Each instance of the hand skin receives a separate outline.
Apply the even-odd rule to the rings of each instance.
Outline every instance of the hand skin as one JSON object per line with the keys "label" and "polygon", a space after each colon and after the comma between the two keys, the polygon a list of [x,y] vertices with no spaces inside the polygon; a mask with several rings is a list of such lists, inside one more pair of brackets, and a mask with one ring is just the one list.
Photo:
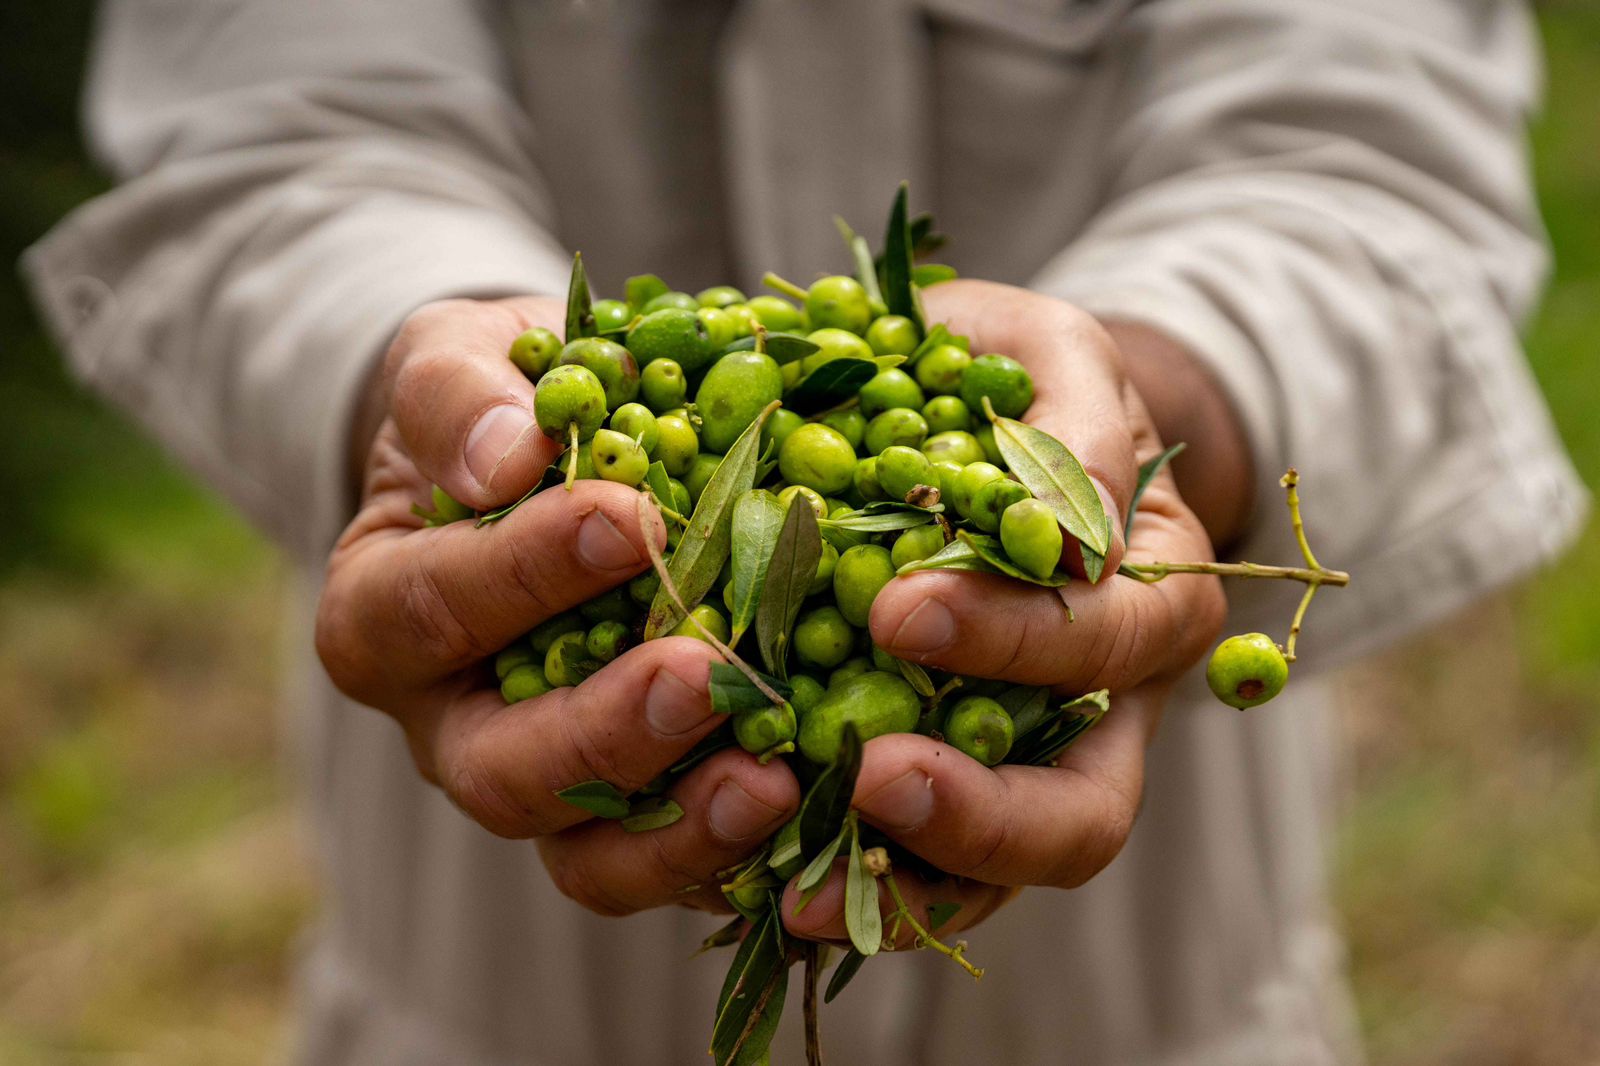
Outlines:
{"label": "hand skin", "polygon": [[[1114,710],[1051,767],[984,766],[947,746],[918,735],[888,735],[868,741],[853,803],[863,820],[954,877],[934,886],[905,870],[895,877],[913,914],[922,920],[932,902],[962,905],[939,935],[954,934],[981,922],[1025,886],[1077,887],[1104,868],[1119,853],[1132,827],[1142,797],[1144,758],[1172,684],[1213,644],[1226,608],[1218,579],[1196,575],[1149,585],[1112,577],[1052,590],[973,573],[930,571],[895,578],[879,595],[869,617],[873,640],[889,654],[940,669],[1049,687],[1065,696],[1109,687]],[[1104,571],[1110,576],[1123,559],[1205,560],[1238,533],[1248,515],[1250,474],[1243,435],[1222,391],[1179,346],[1143,326],[1113,324],[1109,329],[1066,303],[1016,288],[977,281],[953,281],[925,292],[928,317],[972,338],[973,352],[1000,351],[1025,364],[1036,383],[1036,399],[1025,419],[1063,441],[1080,458],[1108,505],[1116,536]],[[786,890],[782,912],[791,933],[838,944],[845,941],[842,862],[820,894],[797,916],[794,884]],[[1159,427],[1189,442],[1176,476],[1206,504],[1204,523],[1184,502],[1172,471],[1155,478],[1142,498],[1129,543],[1123,544],[1122,527],[1140,463],[1164,448]],[[1065,551],[1063,563],[1082,574],[1075,544]],[[912,930],[902,927],[899,947],[911,946]],[[1069,624],[1062,600],[1070,602],[1077,620]]]}
{"label": "hand skin", "polygon": [[644,537],[666,542],[660,521],[641,531],[632,489],[598,480],[537,496],[496,524],[479,530],[467,522],[427,529],[409,508],[428,499],[431,481],[468,505],[482,510],[520,498],[561,450],[532,423],[534,389],[505,357],[513,338],[535,324],[560,331],[565,309],[558,301],[532,297],[497,301],[446,301],[421,308],[400,328],[357,430],[364,475],[358,510],[330,557],[317,620],[317,652],[340,691],[393,717],[405,732],[419,772],[485,828],[508,838],[537,838],[541,856],[559,890],[594,912],[617,915],[670,903],[724,909],[714,873],[741,860],[793,815],[800,799],[797,781],[780,760],[763,767],[742,750],[720,752],[697,767],[670,792],[687,814],[671,827],[629,835],[616,822],[595,819],[555,797],[556,790],[598,777],[630,793],[659,775],[723,720],[710,710],[707,687],[712,648],[688,637],[656,640],[631,649],[584,682],[510,707],[503,704],[489,660],[533,626],[649,569]]}

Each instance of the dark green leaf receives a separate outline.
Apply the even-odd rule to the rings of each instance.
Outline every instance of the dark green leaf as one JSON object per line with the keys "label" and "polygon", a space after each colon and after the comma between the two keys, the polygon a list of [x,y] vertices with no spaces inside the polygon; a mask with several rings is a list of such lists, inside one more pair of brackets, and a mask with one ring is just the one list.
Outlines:
{"label": "dark green leaf", "polygon": [[[772,407],[763,411],[731,446],[704,489],[693,514],[666,569],[687,610],[692,610],[711,589],[730,553],[732,510],[734,500],[752,487],[759,450],[761,429]],[[665,634],[682,620],[686,611],[677,607],[664,580],[649,610],[644,636],[647,640]]]}
{"label": "dark green leaf", "polygon": [[[783,332],[769,332],[766,336],[765,353],[780,365],[795,362],[819,350],[819,345],[802,336]],[[723,349],[723,354],[753,350],[756,345],[756,338],[752,336],[737,339]]]}
{"label": "dark green leaf", "polygon": [[[1080,551],[1083,559],[1086,579],[1092,584],[1098,582],[1103,574],[1107,557],[1080,541]],[[1106,536],[1109,543],[1112,535],[1110,514],[1106,518]]]}
{"label": "dark green leaf", "polygon": [[1080,462],[1063,444],[1044,432],[1014,419],[997,417],[993,421],[995,441],[1010,469],[1021,483],[1052,511],[1066,531],[1103,556],[1109,548],[1109,528],[1106,523],[1106,513],[1098,492]]}
{"label": "dark green leaf", "polygon": [[629,277],[625,283],[625,299],[631,311],[636,314],[651,300],[670,291],[670,287],[658,276],[651,274]]}
{"label": "dark green leaf", "polygon": [[775,871],[802,857],[798,828],[799,828],[798,818],[795,818],[786,823],[773,838],[772,852],[768,860],[768,866]]}
{"label": "dark green leaf", "polygon": [[596,322],[592,309],[589,287],[580,252],[574,256],[568,298],[564,339],[569,342],[581,337],[595,336]]}
{"label": "dark green leaf", "polygon": [[815,780],[804,798],[799,812],[802,849],[804,854],[814,855],[836,836],[845,823],[861,762],[862,742],[853,724],[846,723],[841,739],[840,748],[833,761]]}
{"label": "dark green leaf", "polygon": [[[735,714],[772,706],[772,701],[736,666],[726,663],[713,663],[710,669],[709,689],[712,711],[722,714]],[[764,682],[786,700],[792,693],[792,689],[784,682],[772,677],[761,675]]]}
{"label": "dark green leaf", "polygon": [[844,911],[848,933],[855,950],[866,956],[874,955],[882,948],[883,930],[877,878],[867,868],[860,844],[858,824],[851,818],[850,829],[850,849],[846,875]]}
{"label": "dark green leaf", "polygon": [[706,937],[692,957],[694,957],[714,949],[739,943],[741,934],[744,928],[745,920],[741,915],[734,918]]}
{"label": "dark green leaf", "polygon": [[913,283],[920,288],[926,288],[955,279],[959,275],[954,268],[944,264],[924,264],[914,266],[912,273]]}
{"label": "dark green leaf", "polygon": [[1009,577],[1043,587],[1058,588],[1067,584],[1072,578],[1060,569],[1048,577],[1041,579],[1015,566],[1005,554],[999,538],[962,530],[957,532],[958,541],[967,544],[975,555],[995,571]]}
{"label": "dark green leaf", "polygon": [[679,804],[665,797],[656,797],[632,802],[628,815],[620,821],[624,830],[631,833],[645,832],[669,826],[682,818],[684,811]]}
{"label": "dark green leaf", "polygon": [[903,501],[889,500],[870,501],[851,514],[869,516],[894,513],[940,514],[945,511],[944,503],[937,503],[930,507],[924,507]]}
{"label": "dark green leaf", "polygon": [[1102,719],[1109,709],[1109,694],[1106,689],[1077,698],[1062,705],[1026,733],[1019,730],[1005,761],[1012,764],[1043,765],[1051,763],[1067,748]]}
{"label": "dark green leaf", "polygon": [[863,385],[877,375],[879,369],[871,359],[859,358],[837,358],[824,363],[800,380],[784,397],[784,407],[804,416],[823,411],[855,396]]}
{"label": "dark green leaf", "polygon": [[873,356],[872,361],[879,371],[897,368],[906,363],[908,359],[906,355],[894,354]]}
{"label": "dark green leaf", "polygon": [[799,900],[795,908],[797,915],[825,885],[834,860],[847,839],[849,831],[848,821],[825,847],[815,855],[798,877],[796,888],[799,894]]}
{"label": "dark green leaf", "polygon": [[[546,486],[543,478],[540,483],[517,500],[498,509],[481,514],[476,521],[476,529],[484,526],[498,521],[513,511]],[[558,468],[554,465],[546,470],[546,476]],[[558,473],[553,483],[559,483],[562,476]]]}
{"label": "dark green leaf", "polygon": [[824,1003],[831,1003],[854,977],[867,957],[851,948],[833,970],[824,995]]}
{"label": "dark green leaf", "polygon": [[925,322],[914,294],[912,274],[913,266],[913,249],[907,212],[908,185],[901,182],[891,209],[884,246],[883,295],[889,312],[910,318],[921,334],[926,330]]}
{"label": "dark green leaf", "polygon": [[918,258],[936,251],[947,243],[947,236],[933,231],[934,221],[932,214],[924,212],[911,218],[909,227],[914,256]]}
{"label": "dark green leaf", "polygon": [[1186,446],[1186,442],[1178,442],[1159,455],[1141,464],[1138,473],[1136,486],[1131,498],[1125,525],[1125,537],[1131,537],[1132,526],[1141,498],[1150,483]]}
{"label": "dark green leaf", "polygon": [[822,554],[822,543],[814,511],[804,499],[796,496],[791,502],[771,555],[756,615],[757,648],[769,672],[785,678],[789,638]]}
{"label": "dark green leaf", "polygon": [[733,588],[733,603],[731,613],[731,644],[735,644],[754,621],[774,548],[786,517],[785,508],[772,493],[760,489],[740,494],[734,504],[731,532],[731,581]]}
{"label": "dark green leaf", "polygon": [[1049,693],[1048,688],[1029,686],[1012,686],[994,697],[1006,711],[1013,721],[1014,736],[1023,736],[1043,722],[1048,711]]}
{"label": "dark green leaf", "polygon": [[616,787],[602,780],[589,780],[555,792],[563,801],[598,817],[608,819],[621,819],[629,816],[630,806],[628,801]]}
{"label": "dark green leaf", "polygon": [[962,908],[962,904],[951,902],[929,904],[927,929],[931,933],[935,932],[953,918]]}
{"label": "dark green leaf", "polygon": [[563,643],[558,653],[562,664],[569,674],[581,679],[591,676],[601,668],[603,664],[589,656],[582,643]]}
{"label": "dark green leaf", "polygon": [[855,233],[841,217],[835,216],[835,222],[855,264],[856,271],[855,276],[866,291],[870,306],[886,306],[879,282],[876,262],[866,240]]}
{"label": "dark green leaf", "polygon": [[717,1066],[734,1066],[759,1060],[749,1058],[743,1053],[748,1048],[764,1054],[766,1048],[758,1038],[758,1030],[764,1030],[768,1044],[782,1005],[782,986],[787,976],[787,941],[775,909],[767,908],[756,921],[735,954],[719,998],[711,1045],[712,1056]]}

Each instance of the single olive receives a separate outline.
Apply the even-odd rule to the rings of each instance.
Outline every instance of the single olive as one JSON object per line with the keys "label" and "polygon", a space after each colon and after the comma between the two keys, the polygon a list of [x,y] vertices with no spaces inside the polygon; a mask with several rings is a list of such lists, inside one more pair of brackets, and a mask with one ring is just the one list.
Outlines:
{"label": "single olive", "polygon": [[887,499],[887,495],[881,485],[877,471],[878,458],[874,456],[858,459],[853,475],[853,487],[865,502]]}
{"label": "single olive", "polygon": [[612,412],[609,422],[609,428],[637,441],[647,454],[653,453],[659,444],[659,431],[655,415],[643,404],[635,402],[623,405]]}
{"label": "single olive", "polygon": [[701,629],[693,624],[691,617],[720,641],[726,644],[731,634],[727,618],[711,604],[701,603],[690,612],[690,618],[683,619],[666,635],[671,636],[685,636],[708,642]]}
{"label": "single olive", "polygon": [[720,346],[714,348],[707,325],[694,310],[667,308],[646,314],[626,335],[626,346],[645,367],[659,359],[672,359],[687,373],[694,373],[709,364]]}
{"label": "single olive", "polygon": [[526,640],[520,640],[500,651],[494,658],[494,667],[497,678],[503,680],[510,671],[516,667],[539,661],[541,657],[536,655]]}
{"label": "single olive", "polygon": [[453,498],[437,484],[431,486],[430,495],[433,510],[441,525],[472,518],[475,513],[473,509]]}
{"label": "single olive", "polygon": [[1003,417],[1020,417],[1032,402],[1034,395],[1033,383],[1027,371],[1018,362],[1004,355],[990,353],[976,357],[961,375],[960,395],[974,413],[983,411],[982,399],[987,396],[996,414]]}
{"label": "single olive", "polygon": [[869,345],[860,337],[846,330],[834,328],[823,328],[808,333],[807,339],[818,346],[818,350],[804,357],[801,363],[802,376],[809,374],[825,363],[842,358],[870,359],[873,354]]}
{"label": "single olive", "polygon": [[799,730],[798,747],[806,758],[817,764],[829,764],[837,754],[845,725],[852,724],[863,741],[891,733],[912,731],[917,723],[922,705],[911,685],[897,675],[872,670],[830,687],[821,703],[805,715]]}
{"label": "single olive", "polygon": [[557,366],[572,365],[582,366],[593,372],[603,385],[607,409],[612,409],[634,400],[639,393],[640,375],[637,363],[628,349],[612,341],[597,337],[586,337],[567,343],[557,360]]}
{"label": "single olive", "polygon": [[1063,548],[1063,535],[1059,521],[1049,507],[1037,499],[1027,498],[1013,503],[1002,512],[999,531],[1002,544],[1009,559],[1025,572],[1042,579],[1048,577],[1059,564]]}
{"label": "single olive", "polygon": [[576,611],[557,615],[534,627],[528,635],[528,642],[536,657],[541,658],[545,655],[556,638],[567,633],[586,631],[587,627]]}
{"label": "single olive", "polygon": [[873,661],[869,657],[863,656],[856,656],[847,660],[831,672],[828,679],[828,688],[832,688],[856,676],[872,671],[874,667]]}
{"label": "single olive", "polygon": [[889,447],[897,445],[918,449],[928,435],[927,423],[917,411],[907,407],[895,407],[877,414],[868,424],[864,442],[865,450],[870,454],[880,454]]}
{"label": "single olive", "polygon": [[744,750],[759,756],[794,740],[797,732],[796,710],[787,702],[780,707],[770,705],[753,710],[742,712],[733,716],[733,736]]}
{"label": "single olive", "polygon": [[682,478],[691,470],[699,451],[699,438],[686,417],[674,415],[663,415],[657,418],[658,444],[653,457],[662,462],[668,474],[676,478]]}
{"label": "single olive", "polygon": [[821,702],[825,695],[826,689],[822,682],[809,674],[795,673],[790,676],[789,683],[791,690],[790,702],[799,716],[803,716]]}
{"label": "single olive", "polygon": [[973,359],[968,352],[954,345],[946,344],[936,346],[922,355],[915,364],[916,381],[929,393],[953,396],[960,392],[965,371],[972,365]]}
{"label": "single olive", "polygon": [[782,375],[777,363],[767,354],[745,350],[725,356],[712,365],[697,390],[695,404],[702,418],[701,435],[703,447],[710,451],[725,452],[768,404],[782,396],[783,388]]}
{"label": "single olive", "polygon": [[866,331],[873,317],[865,288],[855,278],[843,275],[822,277],[809,287],[804,303],[808,318],[814,328],[840,328],[859,334]]}
{"label": "single olive", "polygon": [[581,618],[591,627],[603,621],[631,622],[637,616],[637,611],[624,587],[618,586],[591,598],[579,606],[578,611]]}
{"label": "single olive", "polygon": [[685,485],[677,479],[669,476],[668,483],[672,497],[671,504],[673,509],[687,518],[693,507],[694,501]]}
{"label": "single olive", "polygon": [[945,721],[943,732],[947,743],[986,766],[994,766],[1001,762],[1009,752],[1014,740],[1014,723],[1010,716],[998,702],[987,697],[971,696],[958,701],[950,710]]}
{"label": "single olive", "polygon": [[867,422],[866,418],[859,409],[850,408],[831,412],[821,418],[821,423],[835,429],[848,440],[853,449],[859,450],[864,440]]}
{"label": "single olive", "polygon": [[801,313],[794,305],[780,297],[769,295],[759,295],[748,300],[745,304],[767,330],[777,332],[791,332],[802,327],[803,320]]}
{"label": "single olive", "polygon": [[819,520],[825,518],[828,512],[828,506],[822,495],[815,490],[803,485],[789,485],[778,492],[778,499],[786,512],[796,497],[804,499]]}
{"label": "single olive", "polygon": [[907,529],[895,540],[891,553],[891,562],[896,570],[910,563],[928,558],[945,547],[943,529],[936,524]]}
{"label": "single olive", "polygon": [[923,407],[921,413],[929,426],[930,432],[935,434],[951,431],[970,431],[972,427],[972,415],[964,402],[957,396],[942,395],[931,398]]}
{"label": "single olive", "polygon": [[958,464],[945,460],[932,462],[932,472],[938,483],[942,499],[952,520],[956,517],[953,504],[950,502],[953,496],[955,480],[959,477],[964,467]]}
{"label": "single olive", "polygon": [[562,634],[551,644],[545,656],[543,674],[552,687],[567,687],[577,685],[597,669],[600,664],[589,656],[586,647],[586,633],[582,630]]}
{"label": "single olive", "polygon": [[838,549],[831,543],[824,541],[813,578],[807,590],[807,595],[815,595],[832,587],[832,581],[840,555]]}
{"label": "single olive", "polygon": [[811,668],[832,669],[849,657],[854,641],[854,632],[836,607],[822,606],[806,612],[799,617],[793,632],[793,646],[800,664]]}
{"label": "single olive", "polygon": [[[577,455],[577,480],[593,480],[599,478],[594,463],[591,448],[580,446]],[[568,468],[568,464],[571,460],[569,454],[565,453],[558,461],[558,466],[564,476]]]}
{"label": "single olive", "polygon": [[511,669],[501,680],[501,694],[504,701],[509,704],[535,698],[553,690],[554,687],[546,677],[541,665],[535,662],[529,662]]}
{"label": "single olive", "polygon": [[630,581],[627,586],[629,597],[638,606],[648,608],[654,600],[660,586],[660,579],[654,570],[649,570]]}
{"label": "single olive", "polygon": [[877,477],[885,495],[889,500],[902,501],[918,484],[931,485],[936,481],[930,460],[921,452],[913,448],[900,445],[891,445],[877,456]]}
{"label": "single olive", "polygon": [[1009,466],[1000,450],[996,441],[993,425],[985,421],[973,432],[984,452],[987,461],[1003,471],[1008,470]]}
{"label": "single olive", "polygon": [[1261,633],[1249,633],[1230,637],[1223,641],[1212,654],[1206,669],[1206,679],[1213,693],[1225,704],[1242,710],[1260,705],[1272,699],[1282,691],[1288,680],[1289,666],[1282,651],[1269,635]]}
{"label": "single olive", "polygon": [[805,424],[805,419],[798,414],[785,408],[779,408],[771,413],[763,425],[761,437],[763,452],[770,445],[776,453],[791,433]]}
{"label": "single olive", "polygon": [[649,467],[650,461],[644,449],[631,437],[611,429],[600,429],[590,441],[590,453],[597,474],[602,479],[635,487],[644,479]]}
{"label": "single olive", "polygon": [[876,355],[910,355],[921,342],[915,325],[908,317],[897,315],[882,315],[873,321],[866,331],[865,338]]}
{"label": "single olive", "polygon": [[641,398],[651,411],[660,414],[683,404],[687,397],[687,380],[682,367],[676,360],[662,358],[646,363],[641,372]]}
{"label": "single olive", "polygon": [[861,411],[869,418],[892,408],[905,408],[920,409],[926,401],[921,389],[908,373],[898,368],[889,368],[879,372],[862,386],[859,393]]}
{"label": "single olive", "polygon": [[783,376],[784,388],[786,393],[797,385],[803,376],[803,359],[782,364],[780,368]]}
{"label": "single olive", "polygon": [[595,321],[596,331],[601,334],[613,333],[625,329],[633,317],[633,313],[625,301],[602,299],[593,302],[591,308]]}
{"label": "single olive", "polygon": [[555,366],[541,378],[535,389],[535,418],[542,431],[549,437],[565,442],[568,438],[568,424],[577,424],[579,440],[586,440],[598,430],[606,418],[608,407],[604,388],[599,378],[590,370],[581,365]]}
{"label": "single olive", "polygon": [[585,646],[589,655],[600,662],[606,663],[616,659],[626,647],[629,639],[629,627],[622,622],[614,621],[602,621],[591,628],[586,635]]}
{"label": "single olive", "polygon": [[555,333],[542,327],[533,327],[520,334],[513,342],[509,351],[509,359],[529,380],[536,381],[546,372],[560,353],[562,342]]}
{"label": "single olive", "polygon": [[1002,478],[989,482],[977,491],[973,498],[972,511],[968,518],[983,532],[994,533],[999,530],[1003,513],[1012,505],[1031,496],[1028,490],[1018,482]]}
{"label": "single olive", "polygon": [[693,311],[699,308],[699,302],[693,297],[686,293],[678,291],[668,291],[652,298],[640,308],[640,314],[648,315],[661,310],[674,309]]}
{"label": "single olive", "polygon": [[733,304],[741,304],[745,302],[746,298],[743,292],[734,287],[724,285],[710,287],[695,294],[695,299],[701,308],[725,308]]}
{"label": "single olive", "polygon": [[714,453],[702,452],[695,456],[690,468],[683,478],[683,483],[688,492],[692,504],[698,504],[701,495],[722,461],[723,455]]}
{"label": "single olive", "polygon": [[894,577],[895,569],[889,550],[874,544],[863,544],[842,551],[833,576],[833,588],[836,603],[845,620],[854,626],[863,627],[867,625],[872,604],[881,589]]}
{"label": "single olive", "polygon": [[708,342],[714,358],[730,344],[741,337],[740,325],[734,317],[721,310],[713,308],[702,308],[696,313],[705,328],[708,336]]}
{"label": "single olive", "polygon": [[757,325],[761,324],[759,318],[746,304],[740,303],[726,306],[722,309],[734,322],[738,337],[746,337],[755,335]]}
{"label": "single olive", "polygon": [[950,461],[964,466],[970,463],[985,461],[986,457],[981,445],[973,434],[959,429],[930,435],[921,445],[921,450],[932,461]]}
{"label": "single olive", "polygon": [[953,506],[962,517],[970,519],[975,495],[985,485],[991,481],[1005,477],[1004,471],[990,463],[979,462],[966,465],[955,479],[951,492],[945,501],[948,506]]}
{"label": "single olive", "polygon": [[780,470],[784,479],[793,485],[803,485],[821,493],[837,493],[851,483],[856,459],[855,450],[844,436],[831,427],[817,423],[809,423],[794,431],[785,441],[779,453]]}

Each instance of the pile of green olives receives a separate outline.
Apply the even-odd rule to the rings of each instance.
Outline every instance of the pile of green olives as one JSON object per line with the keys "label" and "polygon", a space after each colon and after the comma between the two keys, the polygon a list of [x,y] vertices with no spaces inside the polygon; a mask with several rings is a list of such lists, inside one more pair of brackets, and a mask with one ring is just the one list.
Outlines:
{"label": "pile of green olives", "polygon": [[[876,369],[854,395],[809,418],[780,405],[761,426],[761,443],[773,468],[762,485],[785,509],[799,502],[821,519],[838,519],[877,501],[902,501],[933,488],[944,504],[942,521],[886,533],[839,531],[826,538],[807,600],[792,630],[788,679],[793,695],[785,704],[734,716],[728,727],[741,747],[765,758],[793,751],[816,765],[829,762],[848,721],[864,740],[887,733],[917,731],[936,736],[988,766],[1003,762],[1013,741],[1013,723],[1001,703],[978,694],[950,700],[932,716],[895,659],[873,646],[867,627],[873,600],[898,570],[936,554],[964,527],[996,536],[1017,568],[1042,578],[1059,568],[1064,532],[1051,511],[1010,475],[984,412],[984,400],[998,416],[1021,416],[1033,401],[1034,386],[1025,368],[1004,354],[972,354],[960,337],[929,345],[910,317],[886,313],[855,278],[839,275],[816,280],[800,306],[778,295],[747,296],[725,284],[691,294],[668,291],[635,308],[614,299],[592,304],[598,334],[564,343],[548,329],[532,328],[515,340],[509,358],[536,385],[535,416],[543,432],[569,446],[548,480],[598,478],[641,487],[653,462],[664,467],[671,498],[658,501],[674,517],[688,518],[728,449],[772,402],[781,401],[817,368],[836,360],[866,361]],[[575,611],[547,622],[498,655],[495,666],[505,700],[514,703],[581,680],[643,636],[644,617],[660,586],[657,574],[649,572]],[[727,565],[717,585],[670,634],[729,642],[733,589]],[[804,353],[781,362],[760,345],[737,344],[758,334],[805,338]],[[682,522],[669,520],[669,552],[681,536]]]}

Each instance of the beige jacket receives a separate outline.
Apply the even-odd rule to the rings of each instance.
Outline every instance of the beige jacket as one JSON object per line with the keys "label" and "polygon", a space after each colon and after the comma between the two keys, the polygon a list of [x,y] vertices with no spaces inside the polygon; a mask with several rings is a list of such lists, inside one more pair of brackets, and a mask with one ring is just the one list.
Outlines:
{"label": "beige jacket", "polygon": [[[73,365],[304,562],[308,588],[296,611],[303,657],[294,694],[325,871],[326,909],[304,969],[301,1061],[312,1066],[700,1063],[725,958],[686,959],[712,922],[686,910],[602,920],[556,896],[529,846],[490,838],[418,780],[393,725],[340,699],[315,669],[306,626],[321,558],[350,510],[340,464],[355,389],[403,316],[434,297],[563,291],[570,248],[581,248],[607,293],[628,273],[652,269],[682,288],[844,267],[832,214],[873,233],[900,178],[955,238],[948,258],[966,274],[1028,284],[1107,315],[1149,322],[1186,343],[1226,384],[1247,423],[1267,502],[1290,461],[1303,471],[1320,553],[1358,581],[1318,602],[1305,638],[1309,665],[1349,657],[1432,621],[1550,558],[1579,525],[1585,502],[1520,355],[1515,326],[1536,297],[1545,263],[1520,130],[1539,81],[1528,20],[1519,4],[1489,0],[515,0],[120,0],[104,10],[86,109],[94,147],[125,183],[74,213],[28,254],[26,269]],[[1356,1059],[1323,881],[1332,743],[1323,694],[1304,680],[1271,709],[1240,716],[1185,693],[1153,749],[1146,810],[1127,850],[1105,874],[1075,893],[1032,890],[971,936],[991,975],[977,988],[938,958],[876,960],[825,1017],[835,1062],[883,1064],[1330,1064]],[[1233,628],[1283,628],[1293,590],[1235,587]],[[1241,552],[1263,561],[1295,558],[1287,526],[1274,502]],[[776,1045],[786,1062],[799,1056],[792,1029]]]}

